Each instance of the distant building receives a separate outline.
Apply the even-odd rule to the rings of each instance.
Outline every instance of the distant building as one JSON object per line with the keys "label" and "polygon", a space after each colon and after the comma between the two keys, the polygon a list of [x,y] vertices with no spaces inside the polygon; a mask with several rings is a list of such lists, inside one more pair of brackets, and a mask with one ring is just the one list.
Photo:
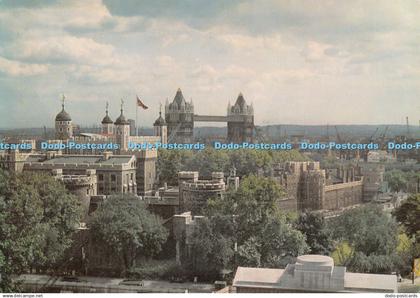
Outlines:
{"label": "distant building", "polygon": [[312,210],[338,210],[366,202],[371,201],[380,193],[383,186],[383,179],[384,167],[379,163],[362,163],[356,166],[352,165],[340,166],[336,169],[332,170],[321,169],[319,162],[300,162],[290,161],[274,169],[273,178],[286,190],[286,196],[280,200],[280,207],[285,210],[297,211]]}
{"label": "distant building", "polygon": [[397,275],[375,274],[352,273],[346,271],[346,267],[339,266],[335,266],[332,258],[327,256],[317,255],[304,255],[297,257],[296,264],[288,264],[285,269],[256,268],[242,267],[238,267],[232,285],[237,293],[304,293],[313,292],[326,293],[330,292],[337,293],[364,293],[368,292],[381,293],[392,293],[397,292]]}
{"label": "distant building", "polygon": [[136,171],[136,159],[134,155],[113,155],[112,152],[106,152],[102,155],[65,155],[55,154],[51,151],[46,154],[28,155],[23,163],[23,171],[30,172],[52,173],[56,172],[63,176],[74,177],[78,175],[86,175],[86,170],[96,170],[88,173],[91,176],[96,174],[96,180],[95,184],[97,188],[91,195],[104,195],[128,193],[137,194]]}

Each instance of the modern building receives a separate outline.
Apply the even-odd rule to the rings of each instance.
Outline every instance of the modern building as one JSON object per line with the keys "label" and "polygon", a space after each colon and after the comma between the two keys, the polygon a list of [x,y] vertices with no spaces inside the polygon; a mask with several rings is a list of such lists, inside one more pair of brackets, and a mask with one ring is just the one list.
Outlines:
{"label": "modern building", "polygon": [[397,292],[397,275],[377,274],[351,273],[346,271],[346,267],[339,266],[335,266],[332,258],[327,256],[317,255],[304,255],[297,257],[295,264],[288,264],[285,269],[238,267],[232,285],[234,289],[238,293],[327,293],[365,293],[369,292],[380,293],[392,293]]}

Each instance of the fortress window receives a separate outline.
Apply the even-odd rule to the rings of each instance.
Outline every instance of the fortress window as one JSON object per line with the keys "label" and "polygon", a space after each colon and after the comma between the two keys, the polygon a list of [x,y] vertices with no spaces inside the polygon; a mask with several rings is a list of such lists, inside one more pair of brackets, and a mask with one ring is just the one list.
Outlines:
{"label": "fortress window", "polygon": [[111,181],[114,182],[116,181],[116,176],[117,175],[113,174],[111,176]]}
{"label": "fortress window", "polygon": [[98,177],[99,181],[103,181],[103,174],[99,174]]}

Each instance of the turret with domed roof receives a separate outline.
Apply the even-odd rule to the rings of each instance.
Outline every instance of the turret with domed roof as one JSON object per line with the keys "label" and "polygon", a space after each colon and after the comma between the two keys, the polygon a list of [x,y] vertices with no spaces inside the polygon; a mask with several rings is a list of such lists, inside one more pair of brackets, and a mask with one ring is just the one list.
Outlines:
{"label": "turret with domed roof", "polygon": [[55,120],[55,138],[61,140],[67,140],[73,137],[73,128],[71,116],[65,111],[65,97],[63,94],[62,99],[62,110],[56,115]]}
{"label": "turret with domed roof", "polygon": [[124,151],[128,149],[128,143],[130,135],[130,129],[129,122],[125,119],[123,108],[124,102],[125,101],[121,100],[121,112],[120,116],[116,119],[115,123],[115,131],[117,144],[119,144],[120,148],[120,149]]}
{"label": "turret with domed roof", "polygon": [[114,131],[113,126],[114,126],[114,122],[112,120],[109,115],[109,110],[108,112],[109,105],[107,101],[106,106],[106,114],[101,123],[102,125],[102,134],[105,135],[113,135]]}
{"label": "turret with domed roof", "polygon": [[155,121],[153,125],[154,127],[154,134],[155,136],[159,136],[161,139],[161,143],[166,144],[167,140],[167,128],[165,119],[162,117],[161,106],[160,107],[159,116]]}

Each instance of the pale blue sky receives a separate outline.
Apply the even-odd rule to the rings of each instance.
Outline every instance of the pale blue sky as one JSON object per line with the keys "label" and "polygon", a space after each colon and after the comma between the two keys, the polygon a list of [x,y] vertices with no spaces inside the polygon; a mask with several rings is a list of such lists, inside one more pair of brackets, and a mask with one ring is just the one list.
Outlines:
{"label": "pale blue sky", "polygon": [[106,100],[110,102],[110,114],[114,120],[118,116],[120,97],[125,98],[128,117],[135,118],[134,104],[135,94],[139,95],[151,109],[140,112],[140,125],[149,127],[157,116],[160,103],[172,98],[180,86],[187,100],[193,99],[197,114],[225,114],[228,101],[234,102],[239,92],[243,92],[246,100],[254,103],[257,124],[291,123],[295,124],[402,123],[407,115],[414,125],[420,118],[420,0],[356,1],[307,0],[293,1],[258,0],[253,1],[195,0],[175,1],[99,0],[81,1],[51,0],[0,0],[0,127],[53,126],[54,115],[60,110],[60,97],[63,92],[68,99],[67,108],[75,123],[86,125],[100,122],[104,114]]}

